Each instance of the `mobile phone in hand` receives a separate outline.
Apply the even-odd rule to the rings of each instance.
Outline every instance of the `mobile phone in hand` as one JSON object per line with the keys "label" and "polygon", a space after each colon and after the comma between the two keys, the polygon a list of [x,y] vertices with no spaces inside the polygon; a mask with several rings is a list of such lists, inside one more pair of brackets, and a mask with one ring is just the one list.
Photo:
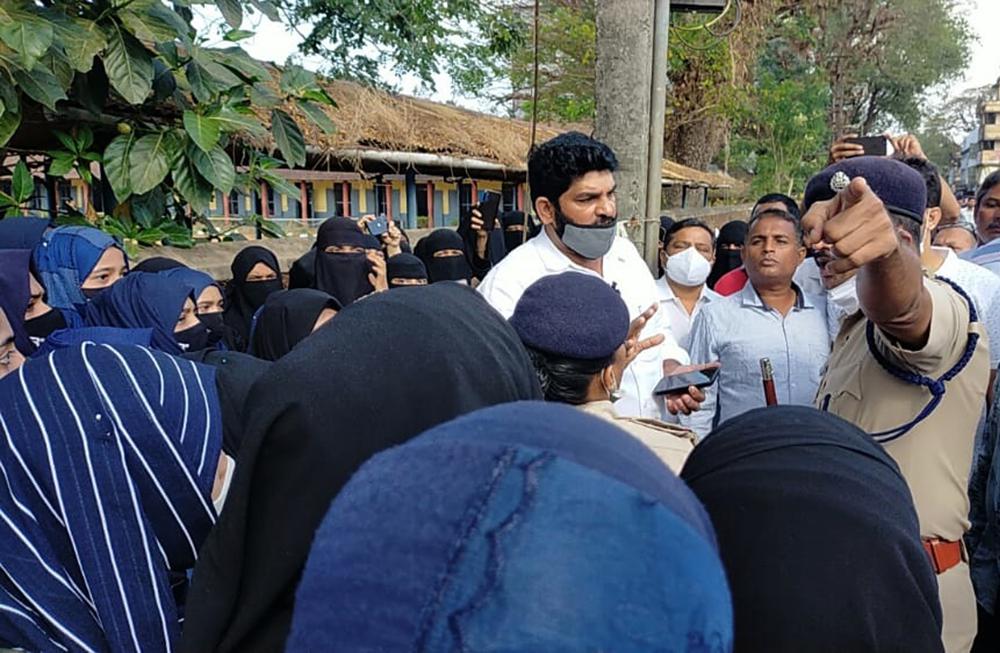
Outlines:
{"label": "mobile phone in hand", "polygon": [[882,157],[891,155],[889,139],[882,135],[870,136],[847,138],[846,142],[862,146],[865,155],[872,156],[880,156]]}
{"label": "mobile phone in hand", "polygon": [[658,395],[681,393],[685,392],[692,386],[701,389],[711,386],[717,379],[719,372],[719,367],[664,376],[654,389],[653,394]]}
{"label": "mobile phone in hand", "polygon": [[478,209],[482,217],[484,225],[483,230],[487,232],[492,231],[495,227],[501,198],[501,194],[495,191],[486,190],[479,193],[479,198]]}
{"label": "mobile phone in hand", "polygon": [[388,220],[386,214],[383,213],[378,215],[375,219],[367,223],[367,227],[370,235],[378,237],[388,232]]}

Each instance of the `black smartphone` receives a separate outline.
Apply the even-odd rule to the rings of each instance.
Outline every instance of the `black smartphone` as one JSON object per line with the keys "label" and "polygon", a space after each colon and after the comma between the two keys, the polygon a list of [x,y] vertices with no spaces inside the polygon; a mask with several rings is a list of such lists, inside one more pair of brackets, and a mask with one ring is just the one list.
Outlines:
{"label": "black smartphone", "polygon": [[693,386],[700,389],[710,386],[718,379],[719,367],[665,376],[664,376],[654,389],[654,395],[661,395],[686,392],[689,387]]}
{"label": "black smartphone", "polygon": [[862,146],[865,155],[878,156],[887,156],[890,154],[889,149],[889,140],[883,135],[873,136],[856,137],[845,139],[850,143]]}
{"label": "black smartphone", "polygon": [[486,190],[479,193],[479,198],[478,209],[482,217],[484,225],[483,230],[489,232],[495,228],[501,198],[501,194],[495,191]]}
{"label": "black smartphone", "polygon": [[388,221],[387,217],[384,213],[378,215],[375,219],[367,223],[367,227],[370,235],[378,237],[388,232]]}

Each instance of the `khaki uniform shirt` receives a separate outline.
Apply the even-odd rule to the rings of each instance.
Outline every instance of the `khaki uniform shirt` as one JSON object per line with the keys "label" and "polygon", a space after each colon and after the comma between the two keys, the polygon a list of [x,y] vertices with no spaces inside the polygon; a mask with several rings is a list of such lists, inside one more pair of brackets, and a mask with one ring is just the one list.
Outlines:
{"label": "khaki uniform shirt", "polygon": [[652,419],[623,417],[618,416],[611,401],[596,401],[579,406],[582,410],[611,422],[639,440],[649,448],[674,472],[679,473],[696,442],[695,434],[691,430]]}
{"label": "khaki uniform shirt", "polygon": [[[984,408],[989,375],[989,344],[983,327],[978,323],[970,323],[968,303],[945,283],[929,279],[924,283],[933,300],[933,314],[928,341],[921,350],[911,351],[894,344],[888,336],[875,328],[875,343],[885,359],[905,371],[918,373],[936,380],[949,371],[963,355],[970,332],[981,334],[975,352],[966,368],[945,385],[946,391],[941,402],[933,412],[905,435],[885,444],[885,449],[897,463],[909,485],[919,519],[922,537],[959,541],[968,528],[969,503],[967,489],[978,423]],[[817,395],[817,406],[850,421],[868,433],[877,433],[893,429],[912,421],[932,398],[925,387],[906,383],[887,373],[869,352],[866,336],[867,319],[858,311],[844,320]]]}

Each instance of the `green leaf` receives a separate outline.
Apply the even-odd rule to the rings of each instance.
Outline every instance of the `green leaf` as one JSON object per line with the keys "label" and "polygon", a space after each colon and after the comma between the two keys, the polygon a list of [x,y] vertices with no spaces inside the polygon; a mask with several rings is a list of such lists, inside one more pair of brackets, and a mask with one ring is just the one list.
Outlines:
{"label": "green leaf", "polygon": [[306,152],[303,134],[294,120],[287,113],[280,109],[273,109],[271,113],[271,130],[278,148],[289,165],[293,167],[304,166],[306,161]]}
{"label": "green leaf", "polygon": [[157,187],[142,196],[134,196],[130,199],[132,219],[144,228],[150,228],[164,221],[166,214],[166,198],[161,188]]}
{"label": "green leaf", "polygon": [[241,4],[239,0],[216,0],[216,3],[226,21],[234,30],[240,28],[243,18],[243,13]]}
{"label": "green leaf", "polygon": [[48,170],[47,174],[56,177],[62,177],[69,173],[73,168],[76,160],[71,156],[58,156],[53,158]]}
{"label": "green leaf", "polygon": [[307,90],[301,94],[301,99],[310,100],[321,104],[325,104],[334,107],[338,106],[335,100],[328,94],[326,90],[321,87],[316,87],[318,88]]}
{"label": "green leaf", "polygon": [[265,109],[272,109],[278,106],[281,102],[280,98],[276,95],[263,83],[259,83],[252,86],[250,92],[250,99],[253,106]]}
{"label": "green leaf", "polygon": [[202,178],[190,157],[182,154],[175,159],[171,171],[175,190],[179,192],[196,213],[203,213],[207,211],[213,190],[211,185]]}
{"label": "green leaf", "polygon": [[131,166],[129,176],[133,192],[139,194],[147,193],[163,181],[170,169],[170,160],[168,154],[169,140],[166,132],[144,136],[138,139],[132,147],[129,157]]}
{"label": "green leaf", "polygon": [[251,0],[252,5],[268,18],[270,21],[279,22],[281,18],[276,6],[268,0]]}
{"label": "green leaf", "polygon": [[154,78],[153,82],[154,98],[154,102],[162,102],[168,98],[173,94],[177,87],[176,79],[170,69],[159,59],[154,59]]}
{"label": "green leaf", "polygon": [[269,186],[275,190],[275,191],[290,197],[298,197],[301,192],[299,188],[284,178],[275,173],[268,172],[260,175],[260,179],[267,182]]}
{"label": "green leaf", "polygon": [[193,53],[193,58],[215,81],[220,90],[226,90],[234,87],[241,86],[244,82],[235,74],[219,62],[224,58],[214,51],[198,48]]}
{"label": "green leaf", "polygon": [[53,133],[66,149],[70,153],[75,155],[79,152],[79,147],[75,138],[68,134],[59,130],[53,130]]}
{"label": "green leaf", "polygon": [[309,101],[298,100],[297,102],[299,107],[313,123],[315,123],[325,134],[331,134],[336,132],[336,128],[333,122],[321,107]]}
{"label": "green leaf", "polygon": [[120,202],[124,202],[132,193],[130,174],[130,155],[134,140],[134,132],[125,135],[121,135],[112,140],[104,151],[103,163],[104,169],[116,198]]}
{"label": "green leaf", "polygon": [[52,45],[54,32],[53,24],[31,12],[16,10],[7,10],[10,20],[4,20],[0,27],[0,40],[19,55],[19,59],[25,69],[29,71],[33,69],[36,62],[48,49]]}
{"label": "green leaf", "polygon": [[104,66],[111,85],[127,102],[134,105],[141,104],[151,92],[154,71],[150,54],[138,40],[115,23],[104,58]]}
{"label": "green leaf", "polygon": [[75,72],[69,61],[60,49],[56,48],[52,48],[41,58],[39,63],[53,72],[60,86],[64,89],[69,89],[74,78]]}
{"label": "green leaf", "polygon": [[66,99],[67,97],[57,78],[51,72],[40,65],[36,66],[29,74],[18,70],[14,70],[14,77],[23,92],[33,99],[51,110],[55,110],[56,102]]}
{"label": "green leaf", "polygon": [[92,130],[86,125],[76,128],[76,141],[78,145],[78,153],[83,154],[94,142],[94,138]]}
{"label": "green leaf", "polygon": [[32,197],[35,189],[34,180],[28,168],[23,160],[19,160],[13,171],[12,178],[12,195],[16,202],[20,205]]}
{"label": "green leaf", "polygon": [[5,111],[0,113],[1,116],[5,113],[20,113],[18,94],[15,88],[7,79],[5,75],[0,75],[0,100],[4,104]]}
{"label": "green leaf", "polygon": [[313,89],[316,85],[316,79],[314,74],[297,65],[292,65],[285,68],[280,81],[280,88],[282,92],[292,96],[299,97],[308,90]]}
{"label": "green leaf", "polygon": [[221,132],[221,124],[217,117],[201,115],[187,109],[182,116],[185,130],[197,146],[205,152],[212,150],[218,143]]}
{"label": "green leaf", "polygon": [[207,103],[211,101],[214,95],[218,91],[217,87],[212,78],[197,62],[192,61],[187,64],[185,70],[186,78],[196,99],[200,102]]}
{"label": "green leaf", "polygon": [[75,100],[96,116],[101,114],[109,94],[109,87],[107,78],[102,65],[94,66],[88,73],[79,74],[75,76],[72,88],[72,94]]}
{"label": "green leaf", "polygon": [[237,42],[252,37],[255,33],[251,31],[238,29],[236,30],[231,30],[224,35],[224,39],[231,42]]}
{"label": "green leaf", "polygon": [[88,20],[76,18],[72,19],[66,19],[55,22],[55,30],[63,46],[67,59],[75,70],[85,73],[90,71],[93,66],[93,58],[107,46],[107,39],[98,23]]}
{"label": "green leaf", "polygon": [[269,70],[262,64],[253,59],[252,57],[239,47],[233,47],[216,51],[216,60],[220,63],[243,77],[257,81],[270,79],[271,76]]}
{"label": "green leaf", "polygon": [[187,226],[173,222],[164,221],[157,226],[163,234],[163,243],[174,247],[185,248],[189,248],[193,247],[195,243],[190,230]]}
{"label": "green leaf", "polygon": [[10,139],[19,127],[21,122],[21,118],[20,114],[7,110],[0,118],[0,147],[4,146]]}
{"label": "green leaf", "polygon": [[232,189],[235,181],[235,169],[229,156],[222,148],[217,146],[207,153],[197,148],[192,149],[189,154],[196,168],[203,177],[217,189],[228,195]]}
{"label": "green leaf", "polygon": [[219,114],[215,116],[224,132],[231,132],[244,131],[255,136],[264,136],[267,132],[255,116],[246,114],[240,113],[228,108],[223,108]]}
{"label": "green leaf", "polygon": [[141,9],[137,12],[130,7],[122,10],[117,14],[120,20],[138,39],[155,43],[164,42],[172,42],[177,38],[178,34],[176,27],[154,13]]}

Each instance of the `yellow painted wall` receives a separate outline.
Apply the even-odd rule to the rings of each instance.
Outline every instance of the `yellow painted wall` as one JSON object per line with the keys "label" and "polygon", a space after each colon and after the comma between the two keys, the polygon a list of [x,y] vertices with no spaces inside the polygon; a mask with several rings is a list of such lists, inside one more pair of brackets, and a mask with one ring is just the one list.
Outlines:
{"label": "yellow painted wall", "polygon": [[289,207],[289,203],[288,198],[285,194],[281,194],[280,199],[281,212],[284,214],[288,211]]}
{"label": "yellow painted wall", "polygon": [[478,190],[490,190],[498,192],[502,192],[502,182],[499,181],[489,180],[476,181]]}
{"label": "yellow painted wall", "polygon": [[244,201],[245,211],[249,212],[253,211],[252,199],[250,194],[246,194],[244,197]]}
{"label": "yellow painted wall", "polygon": [[397,180],[393,180],[391,183],[391,189],[399,193],[400,200],[399,203],[398,215],[405,216],[407,212],[407,202],[405,181]]}
{"label": "yellow painted wall", "polygon": [[211,198],[209,202],[209,210],[213,212],[217,210],[217,194],[213,191]]}
{"label": "yellow painted wall", "polygon": [[373,183],[368,180],[361,180],[352,183],[353,188],[358,191],[358,214],[364,214],[368,212],[367,201],[367,191],[373,188]]}
{"label": "yellow painted wall", "polygon": [[327,205],[327,191],[330,187],[330,183],[326,181],[314,181],[312,184],[313,190],[312,199],[314,211],[317,213],[324,213],[328,210]]}

